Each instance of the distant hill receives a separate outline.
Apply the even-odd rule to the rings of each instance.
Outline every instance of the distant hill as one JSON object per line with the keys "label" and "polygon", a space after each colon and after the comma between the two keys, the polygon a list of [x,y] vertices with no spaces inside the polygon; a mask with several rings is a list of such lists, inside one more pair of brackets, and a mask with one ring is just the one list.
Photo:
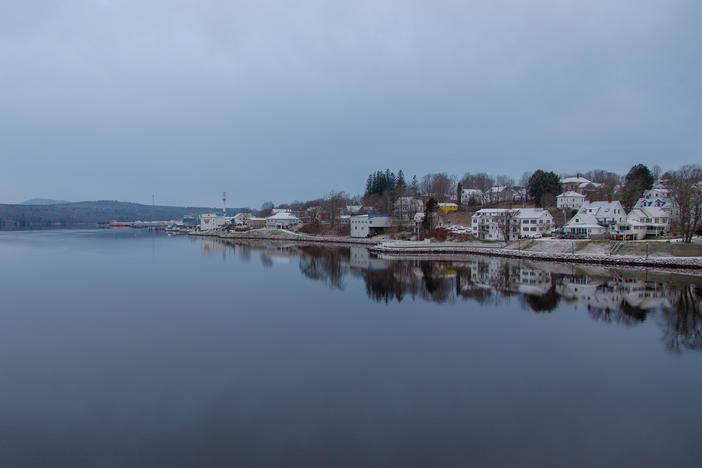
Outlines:
{"label": "distant hill", "polygon": [[[96,201],[68,202],[61,204],[0,204],[0,229],[8,230],[25,229],[93,227],[98,223],[106,223],[113,220],[120,221],[144,221],[181,219],[185,215],[216,211],[216,208],[196,207],[155,206],[109,200]],[[242,208],[232,208],[227,210],[227,215],[232,215],[243,210]]]}
{"label": "distant hill", "polygon": [[62,200],[57,200],[42,198],[34,198],[23,202],[19,204],[24,205],[52,205],[67,204],[71,202]]}

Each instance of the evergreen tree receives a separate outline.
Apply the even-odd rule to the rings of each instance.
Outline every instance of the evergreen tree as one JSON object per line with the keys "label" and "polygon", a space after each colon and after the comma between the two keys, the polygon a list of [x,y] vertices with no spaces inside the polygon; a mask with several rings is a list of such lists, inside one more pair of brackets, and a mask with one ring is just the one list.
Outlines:
{"label": "evergreen tree", "polygon": [[425,209],[425,215],[423,220],[422,225],[425,231],[431,231],[436,225],[436,220],[438,216],[438,203],[436,199],[430,198],[427,203]]}
{"label": "evergreen tree", "polygon": [[547,199],[553,199],[561,192],[561,186],[559,177],[553,172],[546,172],[540,169],[533,173],[529,180],[528,189],[528,193],[536,202],[538,206],[542,206]]}
{"label": "evergreen tree", "polygon": [[418,179],[416,175],[414,175],[411,182],[410,186],[409,191],[412,196],[418,196],[419,194],[419,184]]}
{"label": "evergreen tree", "polygon": [[622,202],[625,208],[628,212],[632,208],[637,201],[642,195],[644,191],[649,189],[653,186],[654,178],[647,166],[643,164],[637,164],[631,168],[626,176],[623,191]]}

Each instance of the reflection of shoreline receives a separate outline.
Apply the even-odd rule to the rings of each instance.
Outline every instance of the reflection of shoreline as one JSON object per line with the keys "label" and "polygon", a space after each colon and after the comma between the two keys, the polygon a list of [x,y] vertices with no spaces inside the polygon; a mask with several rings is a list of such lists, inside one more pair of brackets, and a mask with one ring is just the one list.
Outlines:
{"label": "reflection of shoreline", "polygon": [[248,262],[252,253],[257,252],[264,267],[273,268],[276,263],[292,264],[297,258],[299,272],[310,280],[317,281],[334,290],[345,290],[347,275],[364,281],[367,297],[376,302],[401,302],[406,298],[442,303],[465,301],[498,304],[515,296],[522,308],[539,313],[550,312],[567,305],[584,307],[594,320],[631,326],[642,323],[652,316],[657,324],[664,329],[664,340],[669,350],[702,349],[702,276],[636,268],[610,268],[599,265],[569,264],[483,256],[467,256],[442,260],[380,258],[363,247],[334,246],[284,241],[222,241],[210,239],[203,246],[203,253],[209,255],[231,248],[244,261]]}
{"label": "reflection of shoreline", "polygon": [[370,247],[370,251],[384,258],[391,258],[395,257],[405,259],[411,258],[422,259],[438,259],[443,256],[451,256],[457,259],[473,256],[499,257],[509,259],[519,259],[529,261],[540,261],[594,265],[605,265],[615,267],[641,267],[688,271],[702,270],[702,258],[692,257],[640,257],[615,255],[611,256],[594,254],[590,255],[525,251],[500,248],[449,246],[434,246],[430,245],[424,246],[416,246],[398,247],[382,245],[377,245]]}
{"label": "reflection of shoreline", "polygon": [[[423,245],[420,241],[410,245],[383,245],[383,241],[363,238],[327,237],[308,235],[257,235],[247,234],[187,232],[189,236],[214,238],[234,242],[250,240],[257,241],[285,241],[312,244],[345,246],[362,245],[369,248],[371,252],[380,256],[437,260],[442,256],[448,255],[464,259],[473,255],[509,258],[526,260],[595,265],[604,265],[616,267],[641,267],[663,269],[674,271],[702,271],[702,258],[692,257],[643,257],[618,255],[551,253],[498,248],[454,245],[429,244]],[[402,244],[402,242],[390,242],[390,244]]]}

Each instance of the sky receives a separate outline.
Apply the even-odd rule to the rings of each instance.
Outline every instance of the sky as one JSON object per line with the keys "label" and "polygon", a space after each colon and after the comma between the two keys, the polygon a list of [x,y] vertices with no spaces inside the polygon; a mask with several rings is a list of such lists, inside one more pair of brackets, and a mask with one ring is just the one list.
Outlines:
{"label": "sky", "polygon": [[380,169],[403,170],[405,174],[484,172],[514,176],[540,168],[566,174],[601,168],[623,173],[638,162],[670,169],[702,160],[702,3],[698,0],[551,0],[505,1],[382,0],[214,1],[0,0],[0,203],[14,203],[36,197],[72,200],[113,199],[136,202],[174,205],[217,206],[224,190],[230,206],[258,207],[267,200],[279,203],[317,198],[332,190],[362,193],[368,173]]}

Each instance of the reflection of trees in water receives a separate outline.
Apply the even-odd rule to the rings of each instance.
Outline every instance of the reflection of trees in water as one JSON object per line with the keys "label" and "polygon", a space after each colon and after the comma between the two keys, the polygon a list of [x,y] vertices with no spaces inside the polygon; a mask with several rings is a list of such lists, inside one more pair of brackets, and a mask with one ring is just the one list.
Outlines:
{"label": "reflection of trees in water", "polygon": [[687,284],[682,284],[657,272],[625,271],[580,267],[577,271],[558,265],[516,261],[499,258],[478,257],[461,261],[385,260],[369,256],[367,251],[361,249],[352,257],[349,247],[337,247],[288,245],[273,247],[268,243],[237,245],[240,257],[248,257],[253,250],[260,251],[262,263],[269,268],[273,266],[273,260],[299,255],[299,271],[306,277],[322,283],[333,289],[344,290],[344,276],[350,274],[363,279],[368,297],[377,302],[402,301],[405,297],[418,298],[438,303],[455,302],[459,298],[485,304],[498,305],[516,294],[523,308],[538,312],[551,312],[563,303],[586,306],[591,317],[598,321],[630,326],[640,324],[652,314],[663,331],[663,340],[669,350],[676,352],[686,349],[702,349],[702,288]]}
{"label": "reflection of trees in water", "polygon": [[251,248],[247,245],[241,244],[236,246],[236,250],[237,250],[242,261],[246,263],[250,262],[251,256]]}
{"label": "reflection of trees in water", "polygon": [[679,352],[683,349],[702,349],[702,288],[691,285],[684,285],[679,288],[675,295],[672,306],[664,309],[660,314],[659,324],[663,330],[663,341],[669,351]]}
{"label": "reflection of trees in water", "polygon": [[618,308],[601,308],[588,306],[588,312],[594,320],[609,323],[615,323],[629,326],[638,324],[644,322],[649,311],[647,311],[631,305],[625,301],[622,301]]}
{"label": "reflection of trees in water", "polygon": [[407,294],[414,299],[418,296],[434,302],[444,302],[448,299],[451,292],[451,284],[440,282],[437,277],[440,273],[442,268],[440,264],[433,264],[429,262],[409,261],[390,262],[384,270],[364,270],[361,274],[365,282],[368,297],[378,302],[389,302],[395,299],[400,303]]}
{"label": "reflection of trees in water", "polygon": [[544,295],[528,294],[523,294],[519,297],[522,304],[526,303],[534,312],[550,312],[556,309],[560,301],[560,296],[557,294],[555,285],[554,283]]}
{"label": "reflection of trees in water", "polygon": [[305,277],[323,282],[333,289],[344,290],[344,283],[343,279],[348,270],[347,265],[349,257],[348,248],[329,248],[313,246],[305,246],[298,249],[301,254],[299,262],[299,268],[301,272]]}
{"label": "reflection of trees in water", "polygon": [[264,252],[262,252],[260,256],[261,262],[264,267],[268,269],[272,268],[273,264],[273,262],[270,256]]}

